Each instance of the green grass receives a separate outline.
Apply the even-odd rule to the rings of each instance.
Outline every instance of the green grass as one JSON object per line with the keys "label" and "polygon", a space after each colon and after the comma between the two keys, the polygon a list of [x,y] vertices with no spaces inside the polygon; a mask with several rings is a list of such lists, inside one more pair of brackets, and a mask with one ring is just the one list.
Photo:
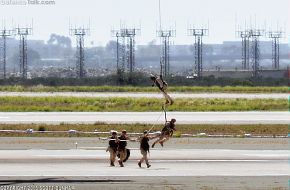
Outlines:
{"label": "green grass", "polygon": [[[39,86],[19,86],[0,86],[0,91],[23,92],[158,92],[157,88],[149,87],[144,87],[122,86],[59,86],[55,87],[38,85]],[[194,93],[209,92],[240,93],[289,93],[289,87],[285,86],[279,87],[256,87],[234,86],[227,86],[223,87],[219,86],[213,86],[209,87],[203,86],[172,86],[167,89],[171,92],[181,92]]]}
{"label": "green grass", "polygon": [[[61,111],[74,112],[72,111],[85,112],[96,112],[135,111],[139,112],[156,111],[161,111],[161,107],[164,101],[156,98],[118,98],[114,97],[110,98],[98,98],[76,97],[0,97],[0,112],[30,112],[34,111],[49,112],[55,111],[56,112]],[[289,108],[287,99],[222,99],[182,98],[180,99],[175,99],[175,103],[167,108],[168,111],[287,111]]]}
{"label": "green grass", "polygon": [[[243,135],[249,133],[253,135],[287,135],[289,131],[288,125],[195,125],[180,125],[176,125],[177,130],[174,134],[182,134],[186,133],[191,134],[204,133],[214,135],[220,134]],[[80,124],[73,124],[51,125],[25,124],[26,125],[8,124],[0,124],[0,130],[20,130],[33,129],[36,131],[67,131],[73,129],[79,131],[88,132],[92,132],[96,130],[104,132],[109,131],[113,129],[119,131],[126,129],[129,133],[133,132],[137,132],[141,133],[142,131],[150,129],[153,125],[133,124],[95,124],[90,125]],[[36,134],[6,133],[0,133],[0,137],[10,136],[30,136],[63,137],[75,136],[86,137],[94,137],[100,135],[92,134],[73,134],[75,135],[67,134],[48,134],[40,133]],[[153,130],[158,131],[162,130],[162,125],[155,125]],[[106,134],[102,136],[107,136]]]}

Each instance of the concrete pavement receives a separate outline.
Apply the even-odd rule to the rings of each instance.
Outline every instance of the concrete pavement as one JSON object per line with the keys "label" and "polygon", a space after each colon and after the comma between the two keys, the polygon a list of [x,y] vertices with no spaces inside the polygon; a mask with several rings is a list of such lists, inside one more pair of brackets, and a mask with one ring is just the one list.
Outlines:
{"label": "concrete pavement", "polygon": [[[133,98],[163,98],[162,93],[153,93],[147,92],[149,93],[135,92],[133,93],[131,92],[79,92],[0,92],[0,97],[10,96],[11,97],[17,96],[32,97],[53,97],[57,96],[70,97],[96,97],[94,98],[101,97],[117,97],[128,98],[126,97]],[[284,93],[229,93],[182,93],[169,93],[172,98],[227,98],[225,99],[234,98],[257,99],[288,99],[290,94]]]}
{"label": "concrete pavement", "polygon": [[140,169],[137,164],[137,160],[141,157],[139,150],[133,150],[130,158],[124,168],[116,167],[109,167],[108,159],[109,155],[105,150],[12,150],[0,150],[0,165],[1,171],[0,176],[289,176],[289,150],[220,150],[210,149],[206,150],[198,149],[170,149],[156,150],[152,149],[150,153],[150,162],[153,166],[148,169],[144,167]]}
{"label": "concrete pavement", "polygon": [[[32,124],[30,123],[55,124],[66,123],[75,124],[79,123],[86,124],[93,124],[98,122],[103,123],[112,123],[121,124],[126,123],[130,124],[134,123],[149,124],[164,124],[164,112],[0,112],[0,124]],[[290,112],[256,112],[251,112],[167,112],[167,118],[176,118],[179,124],[290,124]]]}

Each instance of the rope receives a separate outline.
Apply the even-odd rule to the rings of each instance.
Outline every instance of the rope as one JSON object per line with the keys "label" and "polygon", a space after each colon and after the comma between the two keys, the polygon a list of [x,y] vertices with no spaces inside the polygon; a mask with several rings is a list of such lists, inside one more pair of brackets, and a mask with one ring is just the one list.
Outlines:
{"label": "rope", "polygon": [[166,109],[166,105],[165,103],[162,107],[163,110],[165,115],[165,124],[167,121],[167,114]]}
{"label": "rope", "polygon": [[[149,128],[148,133],[153,129],[156,124],[154,123],[150,129]],[[163,113],[161,113],[156,121],[157,122],[159,120]]]}
{"label": "rope", "polygon": [[[159,0],[159,32],[161,32],[162,28],[162,24],[161,9],[161,0]],[[162,56],[163,49],[161,43],[162,45],[162,38],[159,38],[160,42],[160,54],[161,58]],[[162,59],[160,59],[160,75],[164,74],[162,72]]]}
{"label": "rope", "polygon": [[161,0],[159,0],[159,26],[160,32],[162,30],[162,26],[161,15]]}

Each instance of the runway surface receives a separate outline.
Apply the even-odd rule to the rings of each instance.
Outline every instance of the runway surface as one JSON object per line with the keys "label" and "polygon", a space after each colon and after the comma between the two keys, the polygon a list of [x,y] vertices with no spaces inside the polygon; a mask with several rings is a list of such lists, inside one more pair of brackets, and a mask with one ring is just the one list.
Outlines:
{"label": "runway surface", "polygon": [[[110,93],[106,92],[0,92],[0,97],[9,96],[14,96],[37,97],[51,97],[55,96],[72,97],[122,97],[127,98],[125,97],[138,98],[163,98],[162,94],[160,93],[141,93],[135,92],[137,93],[127,92],[118,92],[120,93],[114,92]],[[250,94],[244,93],[169,93],[171,97],[176,98],[234,98],[257,99],[287,99],[289,98],[289,94],[285,93],[249,93]]]}
{"label": "runway surface", "polygon": [[[5,124],[27,124],[31,123],[54,124],[67,123],[74,124],[78,123],[89,124],[93,124],[97,122],[106,123],[125,123],[132,124],[130,123],[153,124],[164,124],[164,112],[0,112],[0,123]],[[179,124],[290,124],[290,112],[167,112],[167,119],[176,118]]]}
{"label": "runway surface", "polygon": [[[290,151],[287,149],[266,150],[222,149],[212,149],[208,148],[202,149],[185,149],[181,148],[183,143],[177,143],[179,148],[169,146],[170,141],[165,145],[172,148],[163,148],[151,149],[149,159],[152,166],[146,169],[144,163],[140,169],[137,164],[141,156],[139,150],[135,148],[131,149],[131,157],[125,164],[124,168],[119,167],[116,161],[116,167],[109,167],[109,153],[105,152],[105,148],[97,147],[93,150],[92,147],[78,147],[78,149],[65,149],[61,150],[61,146],[56,146],[58,150],[53,149],[49,150],[44,149],[10,150],[0,150],[0,189],[43,188],[56,188],[65,187],[66,189],[83,190],[96,189],[117,190],[149,190],[153,189],[162,190],[189,190],[196,189],[201,190],[212,189],[235,190],[253,189],[260,190],[271,190],[275,189],[284,190],[288,190],[289,168],[289,156]],[[274,143],[270,140],[268,144]],[[206,143],[210,147],[213,145]],[[231,148],[236,147],[231,145]]]}
{"label": "runway surface", "polygon": [[162,150],[151,150],[150,157],[151,168],[145,168],[144,164],[142,168],[138,168],[137,161],[140,157],[140,150],[132,150],[130,160],[126,163],[124,168],[120,168],[116,162],[116,167],[109,167],[108,156],[110,155],[103,150],[12,150],[0,150],[0,165],[1,171],[0,176],[85,176],[289,176],[289,150],[236,150],[210,149],[206,150],[192,149],[172,149]]}

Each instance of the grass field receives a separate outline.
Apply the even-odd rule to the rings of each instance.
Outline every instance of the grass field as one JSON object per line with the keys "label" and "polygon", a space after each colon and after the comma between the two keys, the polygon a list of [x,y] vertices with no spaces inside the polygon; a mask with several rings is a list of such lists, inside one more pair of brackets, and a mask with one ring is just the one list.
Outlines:
{"label": "grass field", "polygon": [[[157,92],[157,88],[149,87],[144,87],[122,86],[59,86],[55,87],[38,85],[39,86],[0,86],[0,91],[23,92]],[[179,92],[196,93],[207,92],[211,93],[215,92],[234,93],[289,93],[289,87],[286,86],[282,87],[259,87],[237,86],[227,86],[223,87],[219,86],[213,86],[209,87],[203,86],[171,86],[168,90],[172,92]]]}
{"label": "grass field", "polygon": [[[160,99],[150,98],[118,98],[114,97],[110,98],[64,97],[0,97],[0,112],[25,112],[40,111],[44,112],[61,111],[74,112],[72,111],[85,112],[98,112],[129,111],[146,111],[160,111],[163,103]],[[175,103],[167,108],[168,111],[286,111],[289,109],[288,100],[280,99],[203,99],[199,98],[195,99],[189,98],[182,98],[180,99],[175,99]]]}
{"label": "grass field", "polygon": [[[214,135],[221,134],[242,135],[246,134],[259,135],[287,135],[289,131],[288,125],[195,125],[176,125],[177,131],[174,133],[177,137],[184,133],[193,134],[204,133]],[[31,124],[23,125],[12,125],[0,124],[0,130],[21,130],[32,129],[35,131],[67,131],[71,129],[79,131],[88,132],[92,132],[96,130],[104,132],[112,130],[116,130],[120,132],[121,130],[126,129],[129,133],[133,132],[137,132],[141,133],[142,131],[150,129],[153,125],[132,124],[128,125],[128,124],[111,125],[105,124],[94,124],[92,125],[78,124],[44,125]],[[0,137],[10,136],[26,136],[37,137],[41,136],[46,137],[68,137],[72,136],[87,137],[93,137],[99,135],[93,134],[72,134],[66,133],[62,134],[58,133],[50,134],[39,133],[35,134],[11,133],[0,133]],[[159,131],[162,129],[162,125],[156,125],[152,127],[154,131]],[[101,136],[106,136],[105,134]]]}

